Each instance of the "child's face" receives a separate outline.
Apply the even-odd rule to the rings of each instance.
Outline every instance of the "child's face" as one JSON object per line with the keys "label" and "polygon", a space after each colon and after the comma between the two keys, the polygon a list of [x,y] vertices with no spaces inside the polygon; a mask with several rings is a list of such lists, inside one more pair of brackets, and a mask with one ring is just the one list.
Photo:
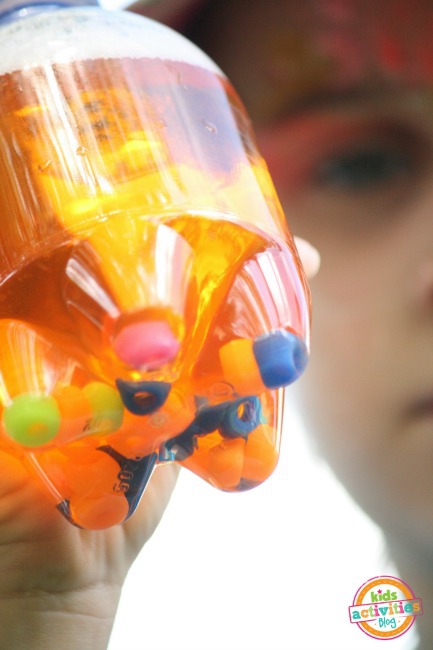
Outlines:
{"label": "child's face", "polygon": [[268,162],[293,233],[311,241],[321,251],[322,265],[319,275],[312,282],[313,306],[312,358],[305,377],[296,388],[303,413],[335,470],[365,509],[389,531],[415,537],[428,547],[433,539],[433,164],[433,0],[255,0],[224,3],[226,15],[208,49],[238,88],[256,124],[260,147]]}

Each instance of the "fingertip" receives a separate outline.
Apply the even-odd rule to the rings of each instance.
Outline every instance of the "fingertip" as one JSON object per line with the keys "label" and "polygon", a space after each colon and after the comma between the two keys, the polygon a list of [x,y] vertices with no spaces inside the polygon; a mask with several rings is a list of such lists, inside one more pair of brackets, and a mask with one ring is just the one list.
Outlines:
{"label": "fingertip", "polygon": [[313,278],[319,271],[321,260],[319,251],[309,242],[299,237],[295,237],[295,242],[303,267],[306,274],[309,279]]}

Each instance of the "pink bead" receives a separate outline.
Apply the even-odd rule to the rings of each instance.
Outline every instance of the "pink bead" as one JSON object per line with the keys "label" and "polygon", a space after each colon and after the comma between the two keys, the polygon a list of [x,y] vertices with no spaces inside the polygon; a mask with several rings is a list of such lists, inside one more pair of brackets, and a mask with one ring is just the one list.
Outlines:
{"label": "pink bead", "polygon": [[113,345],[114,351],[119,358],[128,365],[136,369],[145,367],[148,369],[155,369],[160,367],[174,358],[179,350],[180,344],[168,324],[164,321],[145,321],[131,324],[124,327],[115,338]]}

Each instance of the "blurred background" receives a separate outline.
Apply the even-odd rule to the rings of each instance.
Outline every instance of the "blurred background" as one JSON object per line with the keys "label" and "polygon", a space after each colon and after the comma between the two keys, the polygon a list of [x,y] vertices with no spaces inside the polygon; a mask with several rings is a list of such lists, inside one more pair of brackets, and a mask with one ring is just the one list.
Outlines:
{"label": "blurred background", "polygon": [[[135,563],[126,582],[109,650],[368,650],[384,647],[382,642],[369,637],[349,621],[348,609],[360,584],[377,575],[399,575],[388,559],[380,531],[351,500],[310,446],[300,422],[293,411],[286,415],[279,466],[272,476],[263,486],[242,494],[227,494],[218,491],[187,471],[182,471],[173,497],[160,526]],[[392,641],[392,650],[411,649],[416,644],[416,624],[408,633]],[[100,4],[109,9],[121,8],[127,3],[117,0],[105,0]]]}

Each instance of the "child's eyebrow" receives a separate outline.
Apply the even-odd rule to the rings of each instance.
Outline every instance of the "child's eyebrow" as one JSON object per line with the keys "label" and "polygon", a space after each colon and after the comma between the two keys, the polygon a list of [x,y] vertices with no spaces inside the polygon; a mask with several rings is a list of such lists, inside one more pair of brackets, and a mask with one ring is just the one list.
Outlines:
{"label": "child's eyebrow", "polygon": [[382,84],[381,87],[375,86],[364,86],[336,88],[318,88],[316,92],[311,92],[301,97],[297,98],[289,97],[286,102],[282,102],[278,112],[270,121],[271,124],[276,124],[282,122],[288,117],[297,116],[311,111],[322,110],[333,108],[341,108],[361,105],[365,106],[390,102],[393,96],[398,97],[401,93],[401,87],[392,87]]}

